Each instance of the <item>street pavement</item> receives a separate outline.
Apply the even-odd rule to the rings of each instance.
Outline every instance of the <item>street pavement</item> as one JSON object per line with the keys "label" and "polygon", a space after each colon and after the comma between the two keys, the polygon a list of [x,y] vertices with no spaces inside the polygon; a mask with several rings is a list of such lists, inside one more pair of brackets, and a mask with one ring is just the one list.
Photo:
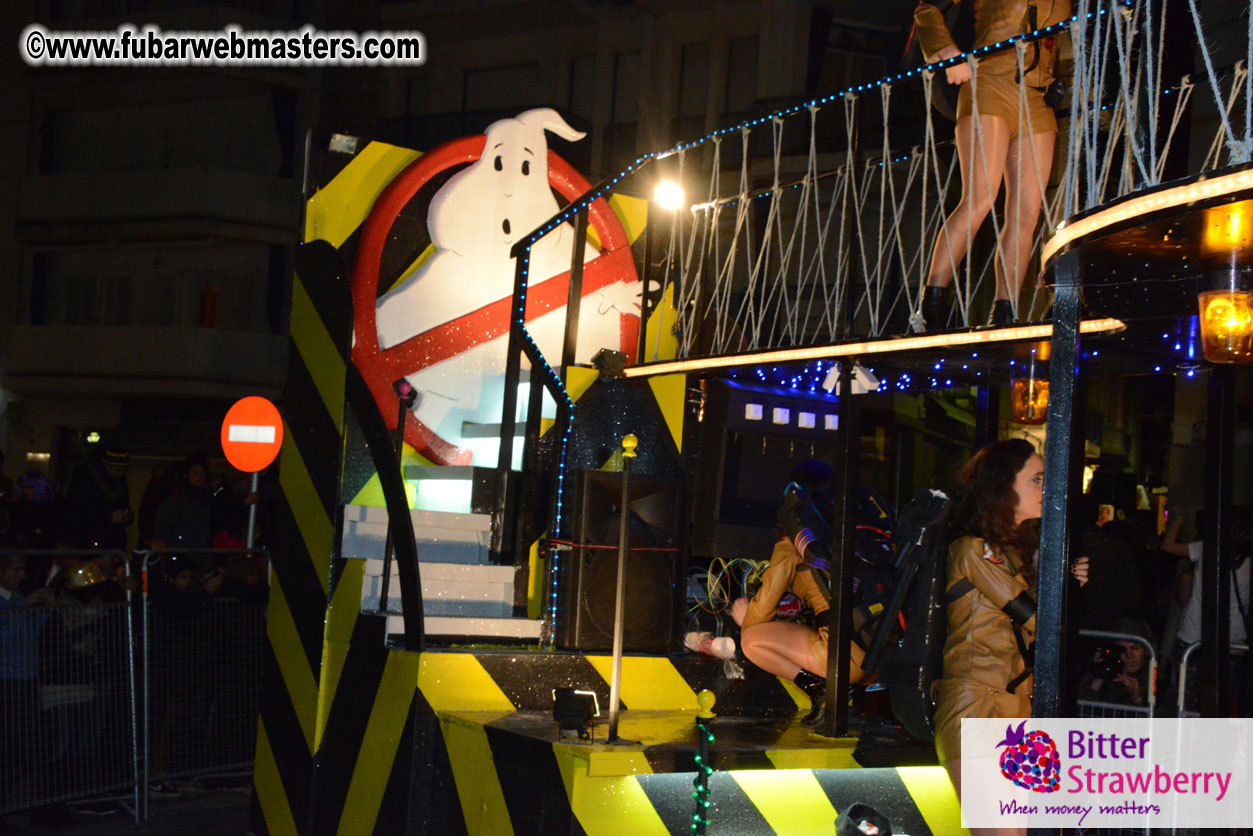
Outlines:
{"label": "street pavement", "polygon": [[178,797],[150,799],[148,820],[136,823],[130,812],[120,811],[111,815],[89,815],[76,810],[74,804],[66,805],[71,817],[61,826],[33,824],[29,813],[17,813],[0,818],[0,835],[21,834],[48,836],[55,834],[73,834],[77,836],[129,836],[134,833],[149,836],[244,836],[247,832],[250,803],[250,787],[245,781],[233,786],[207,788],[194,785],[186,787]]}

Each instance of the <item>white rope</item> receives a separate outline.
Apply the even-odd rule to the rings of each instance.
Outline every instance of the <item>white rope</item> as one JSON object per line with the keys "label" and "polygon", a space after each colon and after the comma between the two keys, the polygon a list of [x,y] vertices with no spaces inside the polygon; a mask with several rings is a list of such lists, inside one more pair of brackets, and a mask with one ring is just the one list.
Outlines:
{"label": "white rope", "polygon": [[1070,94],[1070,127],[1065,150],[1066,162],[1062,179],[1062,197],[1060,215],[1067,216],[1074,213],[1077,201],[1082,134],[1086,122],[1081,116],[1086,100],[1086,76],[1083,57],[1086,53],[1082,32],[1083,8],[1087,0],[1081,0],[1080,16],[1070,26],[1073,56],[1073,68]]}
{"label": "white rope", "polygon": [[1229,150],[1229,164],[1248,161],[1241,158],[1243,142],[1235,140],[1230,133],[1229,117],[1241,90],[1241,86],[1247,72],[1241,59],[1235,68],[1232,86],[1225,103],[1219,98],[1216,103],[1222,119],[1221,130],[1216,133],[1203,165],[1203,169],[1218,168],[1224,146]]}
{"label": "white rope", "polygon": [[[826,249],[826,238],[827,226],[821,220],[820,191],[818,185],[817,116],[820,109],[812,104],[809,108],[809,148],[806,176],[807,180],[803,202],[807,212],[811,201],[816,241],[809,264],[805,263],[806,250],[803,240],[798,275],[799,288],[796,317],[805,316],[806,327],[809,319],[806,313],[813,310],[819,283],[815,279],[815,275],[825,284],[825,270],[822,256]],[[804,289],[808,287],[808,300],[802,304]]]}
{"label": "white rope", "polygon": [[[855,159],[851,137],[867,135],[856,92],[843,93],[843,130],[824,135],[818,101],[740,126],[739,181],[727,195],[731,172],[722,172],[721,133],[708,154],[684,154],[698,143],[675,149],[684,180],[703,179],[708,203],[674,222],[665,248],[660,293],[674,292],[679,352],[744,350],[886,334],[906,319],[920,328],[917,310],[931,270],[952,276],[960,322],[972,325],[973,303],[997,274],[1029,282],[1035,252],[1063,217],[1163,180],[1197,85],[1185,77],[1175,90],[1163,88],[1165,0],[1139,0],[1128,10],[1117,0],[1075,0],[1079,17],[1070,24],[1075,62],[1069,130],[1056,138],[1054,154],[1066,153],[1061,184],[1050,191],[1048,162],[1038,152],[1028,91],[1018,90],[1016,155],[1005,162],[1020,177],[1035,177],[1043,223],[1031,229],[1008,221],[1036,211],[1023,200],[1030,189],[1009,189],[1006,196],[1023,203],[996,205],[1003,177],[993,182],[990,138],[980,121],[977,92],[989,79],[972,59],[970,92],[974,101],[969,164],[981,166],[984,192],[963,195],[972,204],[987,199],[996,246],[989,247],[972,226],[966,229],[964,258],[945,218],[959,192],[960,164],[931,113],[935,78],[919,73],[926,114],[921,143],[895,162],[893,145],[902,139],[891,123],[895,96],[917,94],[907,81],[879,82],[881,146],[873,159]],[[1204,55],[1222,125],[1200,163],[1203,170],[1239,157],[1253,142],[1253,81],[1247,56],[1253,56],[1253,20],[1245,59],[1222,78],[1213,72],[1214,53]],[[771,124],[772,154],[767,184],[761,181],[767,160],[750,158],[753,128]],[[1031,295],[1009,294],[1017,316],[1047,309],[1050,292],[1035,285]],[[794,130],[786,119],[808,118],[806,158],[784,152]],[[1032,257],[1010,269],[1009,259],[1029,244]],[[657,354],[664,328],[649,335],[647,354]],[[1188,0],[1193,26],[1202,33],[1197,0]],[[1024,45],[1015,45],[1020,78],[1027,58]],[[1245,108],[1242,137],[1234,133],[1239,106]],[[948,263],[929,263],[936,249]]]}
{"label": "white rope", "polygon": [[[771,121],[772,159],[772,180],[766,226],[757,261],[763,286],[764,298],[759,308],[758,341],[762,327],[769,323],[766,345],[774,342],[777,317],[769,315],[776,296],[783,295],[786,303],[786,283],[784,279],[782,262],[781,193],[780,178],[782,119],[776,116]],[[770,268],[771,244],[779,246],[779,265],[772,282]]]}
{"label": "white rope", "polygon": [[[716,204],[694,216],[693,227],[703,230],[700,257],[697,261],[695,281],[680,281],[680,299],[677,303],[682,337],[682,356],[689,356],[699,335],[700,325],[712,304],[716,302],[717,286],[715,281],[705,294],[705,310],[700,309],[701,292],[704,288],[705,263],[716,258],[717,248],[717,222],[721,208]],[[721,137],[715,137],[713,145],[713,158],[706,200],[711,203],[718,198],[721,167]],[[685,269],[684,277],[688,275],[689,264]]]}
{"label": "white rope", "polygon": [[[1121,94],[1121,101],[1126,109],[1125,116],[1125,146],[1129,150],[1131,159],[1127,159],[1128,155],[1123,155],[1129,165],[1133,158],[1144,183],[1150,181],[1149,168],[1144,159],[1143,151],[1133,134],[1136,123],[1136,102],[1139,95],[1133,95],[1132,90],[1138,89],[1129,85],[1128,72],[1117,72]],[[1120,67],[1127,68],[1131,66],[1131,54],[1135,31],[1130,11],[1124,8],[1121,14],[1111,14],[1111,27],[1113,31]]]}
{"label": "white rope", "polygon": [[[919,219],[920,239],[923,243],[929,239],[927,233],[929,184],[928,175],[934,154],[928,154],[928,148],[934,150],[935,141],[932,114],[932,101],[934,74],[930,71],[923,71],[922,76],[925,116],[923,144],[921,154],[923,159],[922,190],[920,198],[920,215]],[[915,333],[921,333],[924,329],[924,322],[919,306],[911,303],[909,318],[910,329]],[[929,260],[922,264],[918,286],[918,300],[923,298],[931,267]],[[941,199],[939,208],[942,213],[943,207]]]}
{"label": "white rope", "polygon": [[1163,147],[1162,154],[1157,164],[1156,177],[1156,182],[1161,182],[1176,130],[1187,107],[1195,87],[1189,75],[1185,75],[1181,81],[1170,126]]}
{"label": "white rope", "polygon": [[1232,163],[1248,162],[1250,150],[1243,141],[1237,139],[1231,127],[1228,115],[1230,104],[1224,108],[1218,85],[1217,78],[1205,39],[1204,31],[1195,0],[1189,0],[1189,6],[1196,36],[1204,62],[1208,79],[1221,120],[1223,130]]}

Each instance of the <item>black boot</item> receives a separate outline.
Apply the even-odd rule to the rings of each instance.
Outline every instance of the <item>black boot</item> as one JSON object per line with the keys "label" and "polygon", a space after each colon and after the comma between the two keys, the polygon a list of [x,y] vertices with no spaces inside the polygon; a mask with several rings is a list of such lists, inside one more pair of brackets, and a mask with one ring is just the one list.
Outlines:
{"label": "black boot", "polygon": [[1014,325],[1015,321],[1011,302],[1008,300],[995,300],[989,320],[989,325],[1000,327],[1005,327]]}
{"label": "black boot", "polygon": [[921,312],[926,333],[935,333],[945,329],[949,316],[949,307],[946,297],[947,287],[927,285],[924,289],[921,305]]}
{"label": "black boot", "polygon": [[811,699],[811,711],[801,720],[802,724],[808,726],[820,724],[825,716],[825,697],[827,680],[801,668],[792,681]]}

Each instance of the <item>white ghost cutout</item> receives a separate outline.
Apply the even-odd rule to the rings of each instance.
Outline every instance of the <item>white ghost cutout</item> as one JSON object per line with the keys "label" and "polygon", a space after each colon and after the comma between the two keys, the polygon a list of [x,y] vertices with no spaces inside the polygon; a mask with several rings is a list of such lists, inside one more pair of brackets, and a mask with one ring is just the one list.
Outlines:
{"label": "white ghost cutout", "polygon": [[[489,125],[482,158],[451,177],[432,198],[426,224],[437,252],[377,301],[376,314],[380,348],[385,349],[513,294],[515,265],[509,251],[513,244],[558,213],[560,208],[549,184],[546,130],[571,141],[583,138],[552,109],[543,107]],[[419,394],[414,407],[415,416],[444,440],[459,445],[463,422],[499,424],[507,343],[507,334],[479,344],[406,377]],[[576,361],[586,362],[599,347],[619,348],[621,337],[619,313],[637,314],[641,282],[615,283],[584,299],[580,311]],[[564,223],[531,247],[529,285],[569,270],[574,228]],[[528,322],[526,327],[551,365],[559,364],[566,310],[563,305]],[[589,262],[599,254],[589,245],[583,257]]]}

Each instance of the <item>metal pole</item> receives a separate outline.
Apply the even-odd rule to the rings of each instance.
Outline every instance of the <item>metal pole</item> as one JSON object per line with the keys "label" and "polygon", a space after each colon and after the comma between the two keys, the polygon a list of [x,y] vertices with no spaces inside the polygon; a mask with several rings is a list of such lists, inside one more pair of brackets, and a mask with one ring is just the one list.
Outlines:
{"label": "metal pole", "polygon": [[564,381],[566,377],[566,370],[575,363],[578,337],[587,232],[588,213],[586,209],[576,214],[574,220],[574,237],[569,276],[565,330],[561,362],[561,370]]}
{"label": "metal pole", "polygon": [[524,321],[526,307],[527,271],[529,264],[529,248],[522,249],[516,244],[510,253],[516,259],[512,309],[507,351],[499,453],[497,466],[503,477],[511,469],[516,422],[517,400],[517,390],[520,380],[523,345]]}
{"label": "metal pole", "polygon": [[1230,629],[1231,540],[1229,531],[1232,520],[1233,449],[1235,400],[1234,395],[1234,368],[1217,364],[1209,372],[1207,398],[1205,518],[1201,534],[1203,544],[1201,566],[1200,710],[1202,717],[1228,717],[1230,697],[1229,653]]}
{"label": "metal pole", "polygon": [[848,732],[848,697],[850,685],[850,643],[852,639],[852,598],[854,551],[855,509],[860,436],[859,401],[851,392],[857,364],[853,358],[848,358],[842,363],[838,384],[839,462],[835,477],[835,517],[832,521],[832,540],[831,559],[839,561],[832,571],[829,600],[832,617],[828,623],[827,682],[824,698],[825,707],[822,733],[831,736],[845,736]]}
{"label": "metal pole", "polygon": [[1079,461],[1075,454],[1075,443],[1082,417],[1075,410],[1079,354],[1080,252],[1073,251],[1060,257],[1056,263],[1051,354],[1044,485],[1038,576],[1033,715],[1037,717],[1059,717],[1064,594],[1070,547],[1069,498],[1078,494]]}
{"label": "metal pole", "polygon": [[[416,398],[417,393],[408,382],[403,379],[392,384],[398,396],[398,415],[394,448],[397,462],[403,479],[403,446],[405,419]],[[389,524],[385,538],[380,592],[379,611],[386,612],[388,607],[391,566],[394,548],[392,526]],[[251,538],[248,545],[251,547]]]}
{"label": "metal pole", "polygon": [[608,742],[612,743],[618,740],[618,724],[624,618],[625,573],[628,544],[628,526],[630,491],[629,487],[631,465],[639,441],[632,433],[622,439],[622,486],[617,575],[616,583],[610,702],[610,712]]}
{"label": "metal pole", "polygon": [[[257,502],[255,499],[249,507],[249,511],[245,543],[245,549],[251,549],[254,544],[255,525],[257,510]],[[259,472],[252,472],[249,489],[250,494],[257,495],[259,501]]]}
{"label": "metal pole", "polygon": [[150,732],[150,709],[151,697],[150,674],[150,633],[148,620],[149,610],[148,606],[149,588],[149,553],[144,553],[141,574],[142,596],[143,668],[144,685],[143,689],[144,703],[143,717],[144,723],[143,735],[144,747],[142,799],[142,816],[146,820],[148,816],[148,788],[150,781],[151,759]]}
{"label": "metal pole", "polygon": [[647,205],[649,214],[642,233],[643,239],[643,252],[642,289],[640,300],[640,323],[637,341],[636,363],[648,362],[647,349],[647,324],[650,313],[649,299],[650,277],[652,272],[651,265],[653,254],[655,233],[650,230],[654,221],[654,204],[651,200]]}
{"label": "metal pole", "polygon": [[[134,597],[133,590],[128,582],[126,592],[126,619],[127,641],[128,681],[130,692],[130,710],[132,742],[132,774],[134,785],[134,805],[133,820],[138,823],[140,815],[140,774],[138,740],[137,686],[136,680],[133,607]],[[121,560],[125,576],[129,581],[132,577],[131,563],[123,551],[115,552]]]}

